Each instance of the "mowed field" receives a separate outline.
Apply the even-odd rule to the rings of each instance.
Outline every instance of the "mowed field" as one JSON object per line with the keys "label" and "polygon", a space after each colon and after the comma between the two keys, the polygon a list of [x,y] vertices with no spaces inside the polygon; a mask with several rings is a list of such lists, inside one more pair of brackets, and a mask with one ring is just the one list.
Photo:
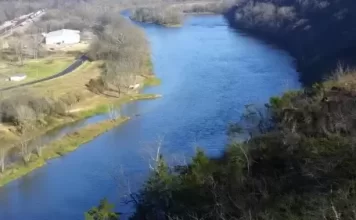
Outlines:
{"label": "mowed field", "polygon": [[[86,61],[82,65],[72,72],[63,76],[50,80],[42,82],[36,84],[13,89],[2,92],[5,97],[20,93],[24,94],[28,93],[35,94],[38,96],[50,96],[54,98],[59,97],[67,93],[71,92],[80,92],[89,93],[89,92],[86,86],[90,79],[97,78],[100,74],[100,61],[90,62]],[[41,76],[35,79],[46,77],[54,74],[63,70],[67,67],[73,62],[74,58],[68,61],[53,61],[57,64],[53,64],[54,68],[52,69],[48,68],[48,72],[44,71]]]}
{"label": "mowed field", "polygon": [[[13,64],[4,62],[0,64],[0,88],[4,88],[15,85],[24,83],[29,82],[40,79],[56,74],[62,71],[72,64],[75,60],[75,58],[70,56],[66,56],[64,57],[52,57],[44,58],[33,60],[25,60],[23,65]],[[9,77],[19,74],[26,74],[27,78],[21,81],[8,81]]]}

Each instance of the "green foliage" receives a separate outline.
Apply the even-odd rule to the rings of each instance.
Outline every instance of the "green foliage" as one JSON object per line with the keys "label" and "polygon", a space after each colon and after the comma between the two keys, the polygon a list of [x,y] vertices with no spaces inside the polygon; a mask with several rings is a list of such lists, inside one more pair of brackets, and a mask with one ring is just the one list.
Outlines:
{"label": "green foliage", "polygon": [[144,85],[147,86],[156,86],[161,84],[161,80],[159,78],[153,77],[149,77],[144,80]]}
{"label": "green foliage", "polygon": [[354,135],[356,130],[354,114],[356,94],[337,87],[327,91],[322,87],[316,87],[310,91],[288,93],[280,98],[272,98],[270,105],[272,110],[269,115],[264,116],[255,112],[253,116],[262,116],[256,126],[260,126],[264,120],[273,120],[273,129],[265,129],[245,143],[231,142],[222,156],[218,158],[207,158],[203,150],[198,149],[190,165],[171,168],[160,158],[160,164],[137,197],[137,209],[133,219],[230,219],[286,220],[354,219],[356,199],[356,170],[356,152]]}
{"label": "green foliage", "polygon": [[107,199],[102,199],[104,200],[101,200],[99,205],[98,207],[94,207],[87,212],[85,214],[85,220],[118,220],[119,218],[119,214],[113,211],[114,207],[114,206],[107,201]]}
{"label": "green foliage", "polygon": [[270,107],[271,107],[276,110],[281,109],[284,107],[288,106],[291,102],[291,100],[301,94],[301,91],[290,91],[285,93],[284,93],[282,97],[271,97],[270,100],[270,104],[269,102]]}

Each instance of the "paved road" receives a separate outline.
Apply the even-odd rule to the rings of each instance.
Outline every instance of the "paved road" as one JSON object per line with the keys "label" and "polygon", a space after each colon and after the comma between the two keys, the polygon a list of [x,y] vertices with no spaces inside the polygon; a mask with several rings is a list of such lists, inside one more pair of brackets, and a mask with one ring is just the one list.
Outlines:
{"label": "paved road", "polygon": [[48,77],[33,81],[17,85],[0,89],[0,91],[5,91],[9,90],[26,86],[31,85],[42,82],[57,78],[61,76],[65,75],[73,71],[83,64],[84,62],[89,60],[87,56],[83,55],[82,56],[77,59],[77,60],[64,70],[54,75]]}

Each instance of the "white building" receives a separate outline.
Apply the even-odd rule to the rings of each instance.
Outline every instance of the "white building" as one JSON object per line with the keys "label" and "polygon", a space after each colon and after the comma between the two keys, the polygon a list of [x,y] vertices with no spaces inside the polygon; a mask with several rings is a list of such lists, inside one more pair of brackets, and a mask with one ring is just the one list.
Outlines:
{"label": "white building", "polygon": [[17,74],[19,75],[10,76],[8,80],[11,81],[21,81],[25,79],[26,79],[27,75],[26,77],[26,74]]}
{"label": "white building", "polygon": [[45,36],[45,41],[47,45],[60,44],[75,44],[80,42],[80,31],[76,30],[62,29],[63,30],[59,30],[47,33],[48,34],[44,34]]}

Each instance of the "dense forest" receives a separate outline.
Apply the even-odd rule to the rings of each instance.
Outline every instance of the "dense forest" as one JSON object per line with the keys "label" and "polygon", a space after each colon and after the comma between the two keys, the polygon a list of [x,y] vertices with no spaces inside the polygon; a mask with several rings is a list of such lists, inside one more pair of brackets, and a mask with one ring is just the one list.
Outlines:
{"label": "dense forest", "polygon": [[238,0],[236,4],[225,14],[231,25],[239,29],[242,29],[252,34],[260,37],[286,49],[296,58],[299,69],[302,74],[302,81],[310,85],[313,82],[322,80],[327,74],[334,70],[339,63],[345,65],[354,66],[355,62],[356,48],[355,50],[356,43],[355,39],[356,33],[355,29],[356,21],[355,13],[356,7],[356,2],[352,0],[258,0],[252,1],[248,0]]}

